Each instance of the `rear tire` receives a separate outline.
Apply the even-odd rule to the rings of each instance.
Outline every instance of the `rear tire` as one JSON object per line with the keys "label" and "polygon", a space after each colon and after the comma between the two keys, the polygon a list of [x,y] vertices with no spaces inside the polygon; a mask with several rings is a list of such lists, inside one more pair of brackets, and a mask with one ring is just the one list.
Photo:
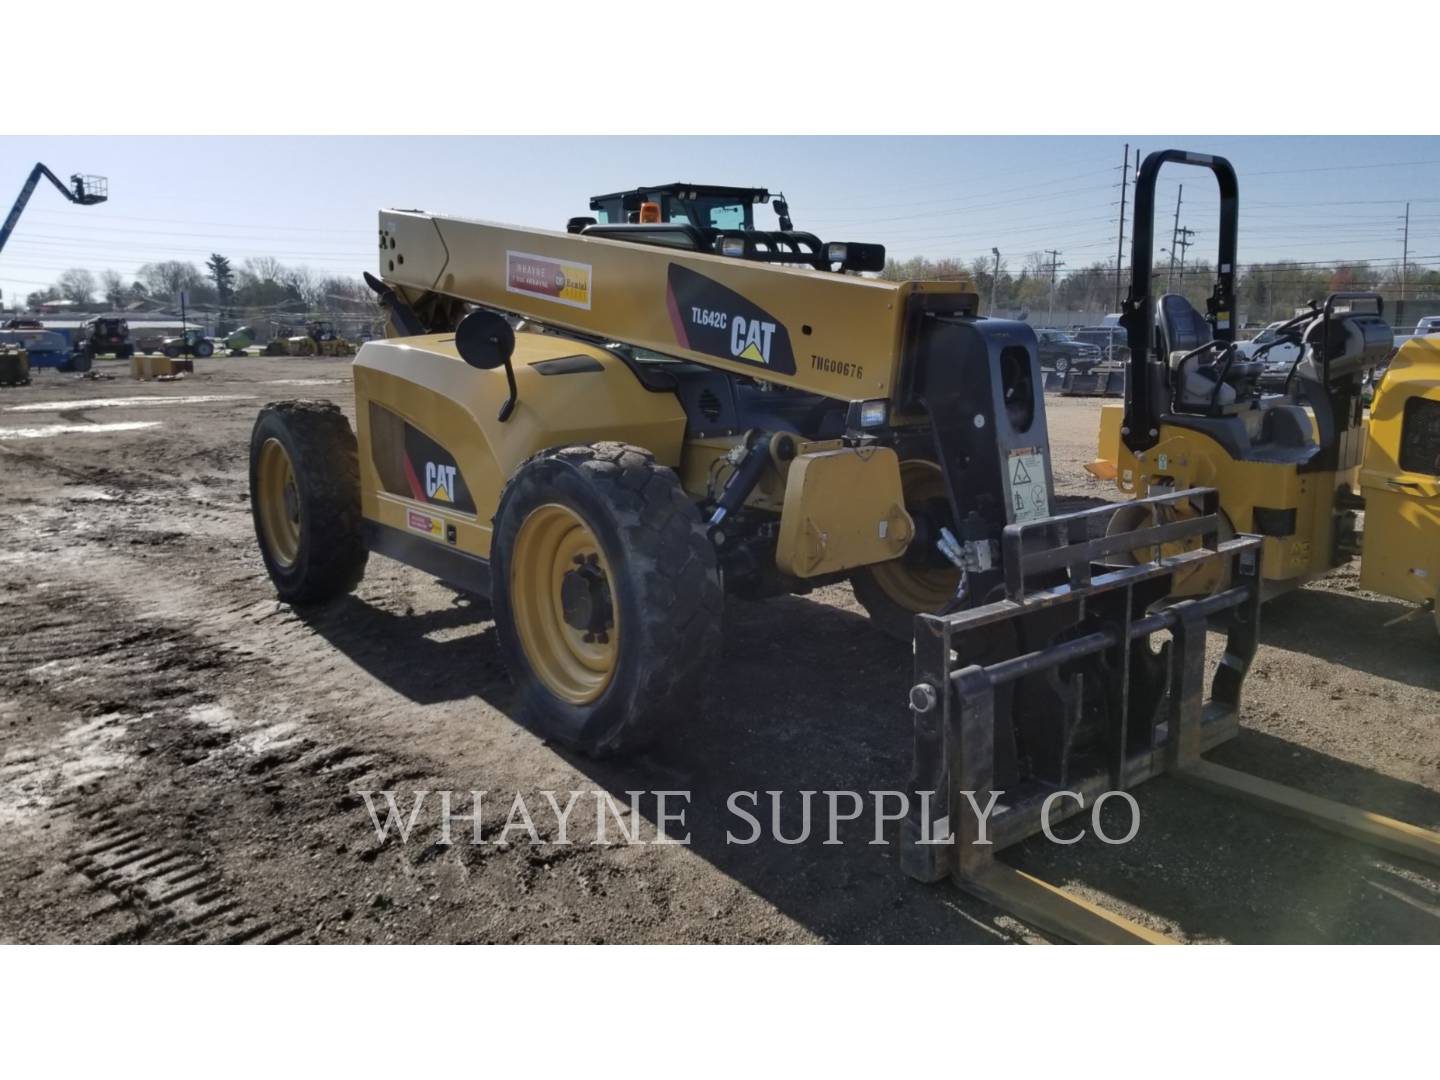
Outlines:
{"label": "rear tire", "polygon": [[498,509],[492,551],[493,605],[502,651],[520,692],[522,713],[544,736],[589,755],[613,755],[637,751],[696,712],[708,666],[718,651],[723,600],[716,555],[697,510],[672,470],[657,463],[648,450],[613,442],[546,450],[525,462],[507,485]]}
{"label": "rear tire", "polygon": [[195,355],[200,358],[208,358],[212,356],[214,351],[213,345],[207,341],[202,341],[196,346]]}
{"label": "rear tire", "polygon": [[252,514],[262,558],[280,599],[295,605],[320,603],[351,591],[362,578],[368,555],[361,536],[361,505],[357,443],[346,419],[335,404],[317,401],[292,401],[267,404],[260,412],[252,432],[249,475]]}

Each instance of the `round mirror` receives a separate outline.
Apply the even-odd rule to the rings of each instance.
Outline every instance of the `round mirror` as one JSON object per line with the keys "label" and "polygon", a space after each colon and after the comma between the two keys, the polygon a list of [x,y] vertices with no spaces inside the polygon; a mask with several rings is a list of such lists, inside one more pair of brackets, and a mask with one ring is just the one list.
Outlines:
{"label": "round mirror", "polygon": [[514,332],[508,321],[496,312],[483,309],[474,309],[464,317],[456,330],[455,341],[457,350],[464,361],[471,366],[484,370],[490,370],[503,366],[509,361],[515,346]]}

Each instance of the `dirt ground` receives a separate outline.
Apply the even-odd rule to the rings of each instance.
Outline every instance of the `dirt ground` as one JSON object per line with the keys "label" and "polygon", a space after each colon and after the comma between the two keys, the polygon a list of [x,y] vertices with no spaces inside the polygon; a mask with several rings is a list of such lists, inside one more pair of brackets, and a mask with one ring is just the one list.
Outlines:
{"label": "dirt ground", "polygon": [[[1043,938],[952,887],[918,885],[900,874],[895,844],[869,845],[873,815],[843,828],[840,843],[727,845],[726,830],[745,831],[725,804],[731,791],[785,790],[785,830],[798,828],[798,791],[904,789],[909,763],[909,650],[871,630],[845,586],[763,604],[730,603],[722,677],[714,681],[705,715],[687,718],[663,747],[641,761],[599,764],[558,751],[511,719],[513,696],[484,607],[400,564],[375,556],[356,595],[305,617],[276,602],[256,551],[247,502],[248,430],[262,401],[291,397],[328,398],[354,409],[346,360],[249,358],[198,362],[196,375],[169,383],[133,384],[117,364],[100,362],[98,381],[40,371],[33,386],[0,391],[0,941],[207,941],[594,942],[1026,942]],[[1440,874],[1161,778],[1138,789],[1142,828],[1131,845],[1025,843],[1007,856],[1013,863],[1187,941],[1440,942]],[[1387,627],[1405,608],[1361,591],[1349,569],[1265,608],[1261,654],[1249,682],[1241,736],[1212,755],[1216,760],[1435,829],[1440,823],[1440,641],[1428,616]],[[530,844],[518,830],[497,844],[517,792],[535,810],[545,791],[691,790],[688,846]],[[460,822],[453,845],[438,844],[432,803],[408,843],[377,841],[361,790],[483,791],[480,846]],[[1110,498],[1080,467],[1093,453],[1099,402],[1050,398],[1048,417],[1060,493]],[[536,817],[541,835],[554,839],[554,821]]]}

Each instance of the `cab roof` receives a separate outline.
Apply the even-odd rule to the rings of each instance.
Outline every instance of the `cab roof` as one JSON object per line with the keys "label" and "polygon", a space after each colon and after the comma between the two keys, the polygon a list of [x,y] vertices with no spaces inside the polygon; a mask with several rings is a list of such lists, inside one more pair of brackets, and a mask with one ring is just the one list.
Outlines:
{"label": "cab roof", "polygon": [[590,209],[602,209],[601,203],[619,199],[625,204],[634,203],[637,208],[640,202],[647,201],[647,197],[656,194],[683,197],[714,197],[733,198],[739,201],[757,203],[768,202],[771,196],[767,189],[760,188],[675,182],[671,184],[644,186],[629,190],[591,196]]}

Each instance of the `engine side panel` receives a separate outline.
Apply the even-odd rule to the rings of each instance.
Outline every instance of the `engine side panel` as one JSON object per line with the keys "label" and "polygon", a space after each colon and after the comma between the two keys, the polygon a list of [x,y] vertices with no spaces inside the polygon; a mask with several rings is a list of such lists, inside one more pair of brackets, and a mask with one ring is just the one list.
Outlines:
{"label": "engine side panel", "polygon": [[453,334],[366,343],[354,364],[363,514],[369,521],[482,558],[489,558],[493,516],[506,482],[528,457],[550,447],[607,440],[625,441],[649,449],[662,464],[679,467],[686,415],[674,395],[647,391],[628,368],[608,352],[556,336],[518,333],[513,359],[519,401],[508,422],[500,423],[498,413],[509,393],[504,370],[483,371],[466,365],[455,350]]}

